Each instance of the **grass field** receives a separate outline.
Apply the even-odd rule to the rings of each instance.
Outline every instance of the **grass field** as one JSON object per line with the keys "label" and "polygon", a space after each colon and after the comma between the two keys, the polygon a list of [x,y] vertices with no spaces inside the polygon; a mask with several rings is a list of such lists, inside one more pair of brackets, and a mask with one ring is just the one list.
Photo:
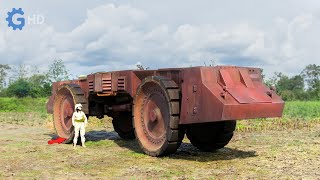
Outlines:
{"label": "grass field", "polygon": [[0,112],[33,112],[46,113],[46,105],[47,99],[45,98],[11,98],[1,97],[0,100]]}
{"label": "grass field", "polygon": [[185,138],[181,146],[176,153],[165,157],[155,158],[143,154],[135,140],[127,141],[122,139],[113,131],[111,123],[107,119],[98,128],[94,118],[90,123],[86,133],[87,141],[87,148],[78,147],[74,150],[70,144],[52,145],[47,145],[47,141],[54,135],[54,130],[51,126],[32,125],[2,124],[0,134],[0,179],[229,179],[316,179],[320,177],[320,153],[319,149],[320,139],[319,125],[311,128],[291,129],[284,131],[273,130],[249,132],[236,132],[230,143],[224,148],[212,153],[202,152],[198,150],[190,144],[189,140]]}
{"label": "grass field", "polygon": [[52,115],[47,114],[45,108],[46,99],[18,99],[0,98],[0,179],[316,179],[320,177],[320,153],[319,149],[320,139],[320,102],[286,102],[283,118],[258,119],[237,121],[237,131],[229,144],[224,148],[213,153],[201,152],[191,145],[186,137],[177,152],[169,156],[158,158],[151,157],[142,153],[136,141],[124,141],[113,130],[111,119],[107,117],[102,120],[95,118],[90,118],[86,134],[87,140],[87,148],[79,147],[73,150],[71,145],[66,144],[58,145],[47,145],[47,141],[55,135],[52,120]]}
{"label": "grass field", "polygon": [[320,101],[292,101],[290,102],[286,102],[284,112],[284,118],[292,118],[296,119],[309,120],[320,119]]}

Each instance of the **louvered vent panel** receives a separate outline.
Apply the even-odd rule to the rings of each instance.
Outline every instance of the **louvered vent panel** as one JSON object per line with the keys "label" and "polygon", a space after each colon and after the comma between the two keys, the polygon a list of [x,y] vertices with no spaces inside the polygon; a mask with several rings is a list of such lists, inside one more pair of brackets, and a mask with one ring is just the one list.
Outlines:
{"label": "louvered vent panel", "polygon": [[94,92],[94,82],[92,81],[88,81],[89,88],[89,92]]}
{"label": "louvered vent panel", "polygon": [[111,78],[103,78],[102,81],[102,87],[103,93],[111,93],[112,91],[112,85]]}
{"label": "louvered vent panel", "polygon": [[122,76],[118,78],[118,89],[117,87],[118,91],[124,91],[126,87],[125,86],[126,80],[124,76]]}

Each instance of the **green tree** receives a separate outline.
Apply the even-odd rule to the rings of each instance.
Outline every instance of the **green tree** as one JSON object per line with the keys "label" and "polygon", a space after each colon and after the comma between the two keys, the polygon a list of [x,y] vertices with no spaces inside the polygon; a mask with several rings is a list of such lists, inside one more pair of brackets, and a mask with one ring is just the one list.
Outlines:
{"label": "green tree", "polygon": [[301,74],[304,78],[307,83],[308,87],[308,92],[310,95],[312,99],[320,100],[320,66],[319,66],[315,64],[311,64],[307,66],[306,67],[301,73]]}
{"label": "green tree", "polygon": [[31,91],[31,87],[29,82],[25,79],[18,79],[9,85],[9,86],[6,90],[6,92],[7,96],[11,97],[15,96],[20,98],[29,96]]}
{"label": "green tree", "polygon": [[[0,94],[0,96],[8,96],[25,97],[29,96],[30,97],[48,97],[51,93],[51,88],[52,82],[60,81],[68,79],[69,75],[64,64],[62,60],[54,60],[52,64],[50,64],[48,72],[42,73],[35,67],[33,68],[28,68],[23,64],[14,69],[14,75],[10,79],[9,86],[4,90]],[[3,77],[7,74],[5,74],[0,77]]]}
{"label": "green tree", "polygon": [[33,74],[29,79],[28,77],[28,82],[30,85],[31,90],[29,95],[32,97],[46,97],[50,95],[51,93],[51,83],[50,83],[48,78],[46,74]]}
{"label": "green tree", "polygon": [[279,88],[279,90],[288,90],[292,91],[301,90],[301,92],[304,88],[304,80],[302,76],[298,75],[296,75],[292,77],[291,78],[285,75],[282,75],[279,80],[277,84]]}
{"label": "green tree", "polygon": [[51,92],[51,83],[49,80],[47,73],[41,73],[35,68],[34,67],[31,71],[27,66],[22,64],[18,66],[18,67],[14,69],[14,74],[12,78],[10,78],[9,86],[1,92],[0,96],[8,96],[13,97],[11,96],[20,97],[34,97],[32,98],[41,97],[47,97]]}
{"label": "green tree", "polygon": [[[27,78],[29,70],[27,66],[25,64],[21,64],[17,67],[14,67],[13,70],[13,74],[14,72],[12,79],[11,77],[11,81],[15,81],[20,79],[24,79]],[[9,83],[11,83],[10,81]]]}
{"label": "green tree", "polygon": [[292,77],[288,77],[288,76],[281,73],[276,72],[274,76],[269,80],[267,82],[268,85],[275,85],[277,92],[278,93],[279,93],[284,100],[293,100],[302,98],[301,100],[305,98],[304,93],[304,80],[302,76],[300,75],[296,75]]}
{"label": "green tree", "polygon": [[0,91],[3,90],[4,86],[5,88],[5,80],[7,76],[7,71],[11,69],[11,68],[10,66],[5,64],[6,65],[0,64]]}
{"label": "green tree", "polygon": [[66,80],[68,80],[69,76],[69,74],[64,63],[61,59],[57,59],[59,60],[54,60],[52,64],[49,65],[49,70],[47,74],[50,81],[51,82],[56,82]]}
{"label": "green tree", "polygon": [[315,90],[319,88],[320,80],[320,66],[319,66],[315,64],[311,64],[307,66],[306,66],[302,72],[301,73],[301,74],[305,79],[308,85],[308,88],[311,90]]}

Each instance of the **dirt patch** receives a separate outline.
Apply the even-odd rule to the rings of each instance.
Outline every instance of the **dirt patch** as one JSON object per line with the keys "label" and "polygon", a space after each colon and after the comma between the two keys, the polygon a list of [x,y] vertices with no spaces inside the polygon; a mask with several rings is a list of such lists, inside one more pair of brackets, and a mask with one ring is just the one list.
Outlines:
{"label": "dirt patch", "polygon": [[54,145],[48,145],[47,141],[55,135],[52,128],[45,126],[12,125],[3,123],[0,128],[0,178],[27,178],[46,179],[51,178],[62,179],[143,179],[147,178],[156,179],[162,178],[177,179],[316,179],[320,177],[320,125],[310,128],[282,131],[271,130],[256,132],[236,132],[231,142],[224,148],[214,153],[199,152],[186,138],[176,153],[166,157],[154,158],[143,154],[135,141],[126,141],[121,139],[108,124],[105,128],[89,127],[87,134],[87,148],[78,147],[74,150],[71,145],[66,144]]}

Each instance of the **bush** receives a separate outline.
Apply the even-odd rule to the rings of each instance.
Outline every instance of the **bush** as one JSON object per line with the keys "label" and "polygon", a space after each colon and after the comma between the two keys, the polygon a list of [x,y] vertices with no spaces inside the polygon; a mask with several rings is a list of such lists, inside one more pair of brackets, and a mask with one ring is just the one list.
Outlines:
{"label": "bush", "polygon": [[282,90],[284,91],[280,92],[280,96],[284,99],[283,100],[287,101],[290,100],[296,100],[296,98],[294,92],[290,90]]}
{"label": "bush", "polygon": [[10,84],[8,88],[1,91],[0,96],[1,97],[16,97],[20,98],[29,97],[35,98],[46,97],[50,96],[51,92],[51,84],[50,84],[47,82],[35,82],[34,77],[33,79],[29,78],[31,79],[20,79]]}
{"label": "bush", "polygon": [[11,84],[10,85],[6,90],[6,94],[11,97],[15,96],[16,97],[22,98],[23,97],[28,97],[26,96],[30,95],[31,89],[30,83],[23,79],[19,79]]}

